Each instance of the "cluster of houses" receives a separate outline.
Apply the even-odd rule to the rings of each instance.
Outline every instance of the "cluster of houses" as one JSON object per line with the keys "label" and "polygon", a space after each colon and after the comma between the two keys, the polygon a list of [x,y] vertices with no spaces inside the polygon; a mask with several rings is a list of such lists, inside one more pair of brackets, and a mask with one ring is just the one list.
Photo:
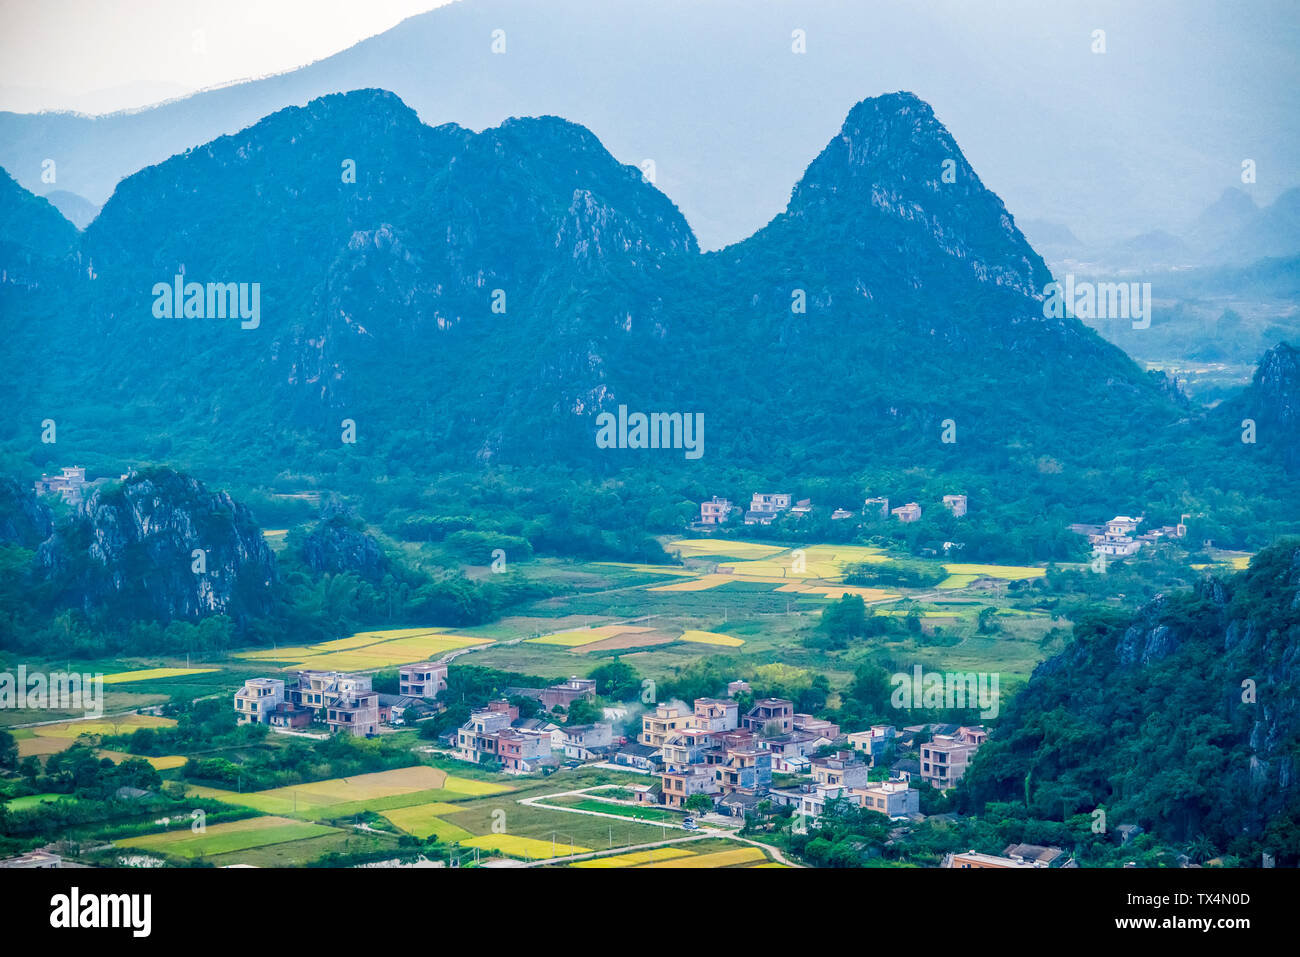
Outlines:
{"label": "cluster of houses", "polygon": [[[793,500],[789,493],[754,493],[748,509],[744,511],[743,520],[745,525],[769,525],[783,512],[798,517],[811,512],[812,504],[810,499]],[[922,517],[922,507],[915,502],[909,502],[891,509],[889,499],[885,497],[872,497],[865,500],[861,515],[877,515],[888,520],[891,515],[903,524],[916,521]],[[725,498],[715,496],[701,504],[700,525],[718,525],[726,523],[740,507]],[[943,495],[942,504],[957,518],[967,513],[967,496],[959,494]],[[837,521],[852,518],[855,512],[836,507],[830,518]]]}
{"label": "cluster of houses", "polygon": [[399,693],[395,696],[374,691],[371,675],[318,670],[302,670],[283,679],[262,677],[247,680],[234,696],[234,708],[239,724],[258,723],[281,729],[302,729],[314,723],[324,724],[331,733],[346,733],[362,737],[376,734],[382,724],[403,724],[407,714],[414,710],[417,717],[429,717],[441,710],[437,702],[438,693],[446,687],[447,665],[436,662],[422,662],[402,666],[399,671]]}
{"label": "cluster of houses", "polygon": [[1164,538],[1184,538],[1187,532],[1185,521],[1188,516],[1184,514],[1177,525],[1154,528],[1142,534],[1137,534],[1137,530],[1144,520],[1142,516],[1134,517],[1119,515],[1102,525],[1074,524],[1069,526],[1070,531],[1087,537],[1095,554],[1122,557],[1135,555],[1144,544],[1154,544]]}

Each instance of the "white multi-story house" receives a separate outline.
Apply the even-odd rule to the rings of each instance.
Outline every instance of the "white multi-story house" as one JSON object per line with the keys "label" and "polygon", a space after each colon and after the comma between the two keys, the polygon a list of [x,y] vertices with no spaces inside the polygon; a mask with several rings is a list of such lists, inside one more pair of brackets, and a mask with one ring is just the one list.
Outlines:
{"label": "white multi-story house", "polygon": [[727,499],[714,496],[711,500],[701,503],[701,523],[706,524],[724,524],[736,507]]}
{"label": "white multi-story house", "polygon": [[234,698],[234,708],[239,724],[259,723],[269,725],[271,713],[285,700],[285,683],[282,679],[268,678],[246,679],[243,687],[236,692]]}
{"label": "white multi-story house", "polygon": [[441,690],[447,687],[448,666],[444,663],[432,662],[422,662],[401,666],[399,670],[399,694],[426,699],[436,699]]}

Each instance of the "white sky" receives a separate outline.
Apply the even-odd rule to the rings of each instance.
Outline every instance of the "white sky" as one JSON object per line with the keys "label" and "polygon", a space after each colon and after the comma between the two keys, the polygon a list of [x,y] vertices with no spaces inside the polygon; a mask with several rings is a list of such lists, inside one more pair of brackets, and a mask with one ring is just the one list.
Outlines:
{"label": "white sky", "polygon": [[387,30],[405,18],[445,4],[453,0],[0,0],[0,110],[31,112],[44,109],[71,109],[94,113],[137,107],[221,83],[290,70],[338,52],[361,40]]}

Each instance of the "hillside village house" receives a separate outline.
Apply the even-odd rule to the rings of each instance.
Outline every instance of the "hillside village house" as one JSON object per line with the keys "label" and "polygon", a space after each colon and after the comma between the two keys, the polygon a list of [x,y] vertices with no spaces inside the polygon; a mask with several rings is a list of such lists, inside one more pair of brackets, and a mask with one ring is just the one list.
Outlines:
{"label": "hillside village house", "polygon": [[967,512],[967,495],[950,494],[943,496],[943,505],[950,510],[955,517],[963,517]]}
{"label": "hillside village house", "polygon": [[729,500],[715,496],[711,500],[701,503],[701,523],[706,524],[724,524],[736,508]]}
{"label": "hillside village house", "polygon": [[760,524],[764,525],[771,524],[780,513],[791,508],[792,496],[788,493],[754,493],[750,506],[744,517],[744,521],[746,525]]}
{"label": "hillside village house", "polygon": [[987,731],[982,727],[959,727],[955,734],[935,734],[931,741],[920,746],[920,775],[922,780],[941,791],[951,788],[964,774],[971,757],[987,739]]}
{"label": "hillside village house", "polygon": [[600,722],[592,724],[570,727],[564,727],[565,737],[564,753],[567,758],[582,761],[601,759],[607,756],[612,746],[612,729],[609,724]]}
{"label": "hillside village house", "polygon": [[890,500],[886,497],[872,497],[864,500],[863,515],[869,515],[873,513],[878,514],[880,518],[885,519],[889,518],[890,510],[889,506]]}
{"label": "hillside village house", "polygon": [[785,699],[768,698],[756,702],[742,720],[742,726],[757,735],[766,733],[773,736],[790,733],[793,729],[793,703]]}
{"label": "hillside village house", "polygon": [[877,759],[882,758],[887,754],[893,745],[897,730],[893,726],[885,725],[874,725],[867,730],[846,735],[848,744],[856,751],[860,753],[865,761],[871,766],[875,766]]}
{"label": "hillside village house", "polygon": [[918,521],[922,515],[922,509],[917,503],[913,502],[892,509],[892,513],[901,523],[908,523]]}
{"label": "hillside village house", "polygon": [[260,723],[269,725],[271,713],[285,701],[285,683],[282,679],[264,678],[247,679],[242,687],[235,693],[234,706],[239,724]]}
{"label": "hillside village house", "polygon": [[43,473],[35,483],[35,491],[37,495],[58,494],[65,503],[76,505],[82,500],[86,484],[85,467],[62,467],[60,475],[54,476]]}
{"label": "hillside village house", "polygon": [[436,699],[439,693],[447,687],[448,666],[442,663],[428,661],[401,666],[399,670],[399,694],[417,698]]}

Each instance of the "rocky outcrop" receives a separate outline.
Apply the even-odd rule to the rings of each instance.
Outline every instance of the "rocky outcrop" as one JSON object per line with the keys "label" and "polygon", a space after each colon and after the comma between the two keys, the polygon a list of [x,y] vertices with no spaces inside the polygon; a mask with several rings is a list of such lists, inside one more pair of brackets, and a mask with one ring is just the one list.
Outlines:
{"label": "rocky outcrop", "polygon": [[376,538],[364,531],[364,524],[353,511],[335,501],[330,501],[322,508],[322,521],[304,538],[301,550],[301,558],[314,572],[335,574],[351,572],[368,581],[377,582],[388,572],[391,563]]}
{"label": "rocky outcrop", "polygon": [[240,619],[269,611],[277,564],[249,510],[224,492],[212,492],[196,479],[165,468],[131,472],[123,482],[98,488],[38,551],[37,561],[64,604],[119,620],[192,621],[223,613]]}
{"label": "rocky outcrop", "polygon": [[12,479],[0,479],[0,545],[14,544],[29,547],[37,545],[49,536],[52,526],[50,509],[39,500],[32,488]]}

